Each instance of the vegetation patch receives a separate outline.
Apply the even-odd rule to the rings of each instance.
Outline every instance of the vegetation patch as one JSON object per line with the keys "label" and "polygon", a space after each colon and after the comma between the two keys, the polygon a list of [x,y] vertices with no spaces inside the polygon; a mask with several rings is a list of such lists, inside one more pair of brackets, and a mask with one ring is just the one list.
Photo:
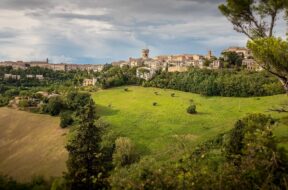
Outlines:
{"label": "vegetation patch", "polygon": [[[175,155],[175,139],[170,137],[177,135],[182,137],[187,134],[197,136],[196,140],[189,143],[188,149],[217,135],[230,130],[238,119],[245,116],[249,113],[262,113],[269,114],[276,118],[288,117],[288,113],[279,113],[271,111],[266,111],[273,105],[280,105],[288,98],[284,95],[262,97],[258,100],[252,98],[204,97],[200,95],[165,89],[167,90],[155,88],[146,88],[133,86],[129,86],[130,93],[126,93],[123,89],[128,87],[120,87],[97,92],[91,95],[96,103],[97,112],[103,120],[110,124],[113,131],[120,136],[126,136],[134,142],[137,150],[143,155],[151,154],[160,159],[170,159],[171,155]],[[197,108],[198,114],[192,117],[186,111],[188,105],[197,102]],[[282,131],[282,134],[287,134],[286,125],[280,122],[275,129]],[[157,102],[158,106],[154,107],[148,102]],[[177,98],[171,96],[171,94],[177,94]],[[162,96],[155,96],[156,91]],[[107,105],[113,105],[111,108]]]}

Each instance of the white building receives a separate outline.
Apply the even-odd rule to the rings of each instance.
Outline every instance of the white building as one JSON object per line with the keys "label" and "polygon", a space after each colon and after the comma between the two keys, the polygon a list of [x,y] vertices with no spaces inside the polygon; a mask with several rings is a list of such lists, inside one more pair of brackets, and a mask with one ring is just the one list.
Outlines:
{"label": "white building", "polygon": [[156,71],[157,70],[148,67],[139,67],[141,68],[137,68],[136,75],[138,78],[143,78],[141,79],[150,80],[154,75],[155,77]]}

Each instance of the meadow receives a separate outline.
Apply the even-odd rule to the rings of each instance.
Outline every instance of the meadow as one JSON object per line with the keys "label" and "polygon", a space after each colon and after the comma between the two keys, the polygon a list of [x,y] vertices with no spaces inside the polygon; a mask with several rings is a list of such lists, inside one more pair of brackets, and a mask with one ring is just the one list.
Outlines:
{"label": "meadow", "polygon": [[[271,115],[278,120],[274,131],[277,139],[280,143],[280,145],[288,149],[288,113],[280,113],[267,111],[272,107],[276,106],[288,100],[287,95],[280,95],[265,97],[241,98],[215,97],[207,97],[195,94],[165,89],[137,87],[135,86],[128,86],[102,90],[91,94],[96,104],[97,112],[101,119],[108,123],[112,132],[118,136],[129,137],[135,143],[137,151],[142,155],[151,155],[159,160],[172,160],[178,156],[179,150],[186,151],[191,151],[200,143],[215,137],[219,134],[227,132],[233,127],[235,122],[249,113],[262,113]],[[66,169],[65,161],[67,160],[67,154],[65,147],[67,140],[68,129],[61,129],[59,125],[59,117],[53,117],[46,115],[30,113],[9,108],[0,108],[0,173],[9,175],[20,181],[27,181],[36,175],[42,175],[46,177],[55,176],[61,176]],[[191,115],[186,112],[187,108],[192,102],[197,105],[197,115]],[[170,94],[175,94],[174,98]],[[156,107],[152,103],[157,103]]]}
{"label": "meadow", "polygon": [[[195,94],[165,89],[137,87],[135,86],[128,86],[98,91],[92,95],[97,107],[97,111],[104,121],[110,124],[112,130],[119,136],[129,137],[135,143],[138,150],[142,155],[147,155],[151,154],[157,158],[161,159],[166,158],[173,159],[173,153],[176,148],[184,149],[193,147],[198,144],[228,131],[233,127],[235,122],[239,119],[250,113],[264,113],[272,116],[278,120],[277,125],[274,129],[277,139],[281,142],[280,146],[288,147],[288,130],[287,113],[280,113],[268,111],[274,106],[277,106],[288,100],[287,95],[280,95],[264,97],[243,98],[217,97],[206,97]],[[197,115],[192,115],[185,112],[187,108],[192,102],[197,105]],[[157,106],[152,106],[155,101]],[[175,97],[170,96],[174,93]],[[124,90],[128,87],[128,91]]]}

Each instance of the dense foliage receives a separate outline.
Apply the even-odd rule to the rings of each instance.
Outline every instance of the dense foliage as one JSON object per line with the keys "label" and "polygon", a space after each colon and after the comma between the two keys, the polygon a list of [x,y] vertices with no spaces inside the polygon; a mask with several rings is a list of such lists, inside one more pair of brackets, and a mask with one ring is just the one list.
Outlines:
{"label": "dense foliage", "polygon": [[258,62],[264,69],[278,78],[282,84],[287,94],[288,92],[288,80],[287,73],[288,75],[287,52],[287,40],[281,39],[281,37],[286,34],[282,33],[279,38],[275,37],[276,32],[274,30],[276,25],[277,19],[285,14],[287,20],[288,12],[288,0],[250,0],[246,1],[232,0],[226,0],[226,3],[219,6],[219,8],[222,13],[233,25],[235,30],[245,35],[250,38],[248,45]]}
{"label": "dense foliage", "polygon": [[254,114],[246,117],[236,123],[234,129],[229,133],[220,135],[211,140],[204,143],[195,148],[194,152],[185,156],[176,163],[172,162],[160,164],[152,158],[146,157],[141,159],[140,163],[134,164],[127,168],[117,169],[110,178],[110,182],[113,189],[194,189],[273,189],[287,189],[288,172],[288,160],[283,149],[278,149],[271,130],[274,125],[274,121],[271,117],[259,114]]}
{"label": "dense foliage", "polygon": [[288,55],[288,41],[282,40],[280,37],[279,39],[271,37],[271,38],[256,39],[256,40],[248,42],[248,46],[252,51],[255,57],[264,69],[276,76],[279,79],[287,93],[288,93],[288,61],[287,63]]}
{"label": "dense foliage", "polygon": [[283,93],[284,91],[281,85],[277,79],[268,74],[264,72],[251,72],[245,71],[223,70],[216,70],[192,69],[187,73],[168,73],[164,72],[154,78],[150,81],[143,83],[147,87],[152,86],[150,87],[166,88],[189,92],[197,93],[208,96],[228,96],[239,97],[260,96],[273,95]]}
{"label": "dense foliage", "polygon": [[3,190],[50,190],[51,184],[50,182],[44,180],[44,178],[39,176],[35,177],[28,183],[20,183],[9,177],[0,175],[0,189]]}
{"label": "dense foliage", "polygon": [[76,136],[70,141],[66,147],[69,153],[69,157],[67,163],[67,167],[68,171],[65,177],[66,178],[68,187],[72,190],[85,189],[89,190],[96,189],[104,189],[108,188],[108,184],[106,180],[108,173],[106,166],[107,166],[104,153],[106,151],[102,151],[101,142],[102,141],[101,134],[102,126],[101,122],[95,122],[96,117],[95,104],[91,98],[87,103],[81,110],[79,128],[78,128]]}
{"label": "dense foliage", "polygon": [[136,77],[136,68],[130,68],[127,66],[121,68],[119,67],[110,66],[112,67],[108,67],[104,70],[103,70],[99,76],[98,81],[99,85],[104,89],[114,87],[125,85],[133,85],[140,84],[140,80],[141,82],[142,80]]}

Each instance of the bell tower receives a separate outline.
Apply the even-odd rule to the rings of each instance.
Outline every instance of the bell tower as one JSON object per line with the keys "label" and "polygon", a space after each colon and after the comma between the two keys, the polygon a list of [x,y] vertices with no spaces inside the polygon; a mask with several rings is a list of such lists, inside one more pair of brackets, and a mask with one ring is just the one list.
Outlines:
{"label": "bell tower", "polygon": [[142,59],[148,59],[149,57],[149,49],[142,49]]}

